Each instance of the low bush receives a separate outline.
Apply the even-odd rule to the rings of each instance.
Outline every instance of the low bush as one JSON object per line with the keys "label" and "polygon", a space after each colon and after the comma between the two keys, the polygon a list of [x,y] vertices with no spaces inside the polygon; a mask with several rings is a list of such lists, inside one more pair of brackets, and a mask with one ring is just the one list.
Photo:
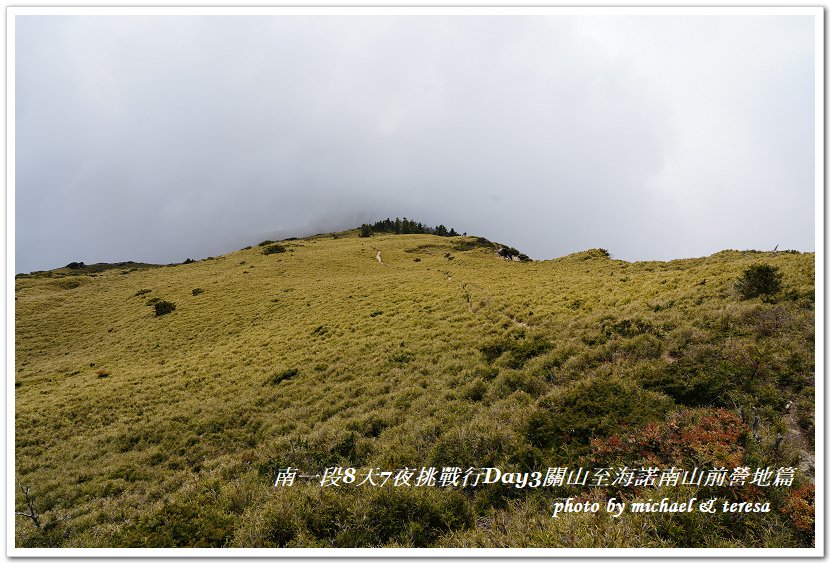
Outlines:
{"label": "low bush", "polygon": [[481,401],[484,397],[487,391],[488,387],[487,383],[480,378],[477,378],[465,387],[462,393],[463,397],[473,402]]}
{"label": "low bush", "polygon": [[789,492],[786,499],[784,507],[780,511],[789,517],[794,528],[804,535],[807,542],[814,542],[815,526],[815,486],[812,484],[806,484]]}
{"label": "low bush", "polygon": [[56,285],[62,289],[74,289],[81,286],[82,282],[77,279],[62,279],[55,282],[55,286]]}
{"label": "low bush", "polygon": [[736,287],[742,298],[747,299],[764,296],[773,296],[781,290],[781,274],[777,268],[766,264],[755,264],[745,269],[742,276],[737,282]]}
{"label": "low bush", "polygon": [[518,250],[512,247],[503,246],[498,250],[498,254],[502,257],[507,259],[511,259],[514,257],[518,257],[520,253]]}
{"label": "low bush", "polygon": [[550,341],[538,334],[528,336],[523,333],[516,333],[507,335],[490,340],[479,348],[488,364],[498,359],[500,364],[510,368],[519,369],[523,367],[527,361],[548,351],[551,347]]}
{"label": "low bush", "polygon": [[537,377],[525,370],[515,369],[502,369],[490,387],[489,394],[492,398],[505,398],[516,391],[521,391],[533,397],[537,397],[542,395],[549,389],[547,383],[541,378]]}
{"label": "low bush", "polygon": [[282,245],[278,244],[273,244],[263,248],[262,254],[267,255],[278,253],[282,253],[286,252],[286,248]]}
{"label": "low bush", "polygon": [[274,374],[266,381],[267,384],[274,385],[278,384],[283,381],[293,378],[299,374],[299,370],[295,368],[290,368]]}
{"label": "low bush", "polygon": [[200,486],[193,496],[168,500],[158,509],[132,523],[128,523],[121,532],[118,544],[127,547],[225,547],[233,537],[235,526],[235,517],[221,506],[210,486]]}
{"label": "low bush", "polygon": [[192,291],[192,295],[195,296],[202,294],[205,291],[201,288],[194,288]]}
{"label": "low bush", "polygon": [[453,242],[453,248],[457,251],[468,251],[477,248],[486,248],[491,249],[496,247],[496,244],[483,237],[473,237],[468,239]]}
{"label": "low bush", "polygon": [[522,253],[515,248],[506,246],[502,246],[497,252],[501,257],[510,260],[516,259],[522,262],[532,261],[526,254]]}
{"label": "low bush", "polygon": [[155,315],[160,316],[167,314],[175,310],[176,306],[174,303],[162,300],[161,300],[154,303]]}
{"label": "low bush", "polygon": [[395,363],[404,364],[410,362],[415,359],[415,354],[410,351],[406,350],[402,350],[392,354],[390,359]]}
{"label": "low bush", "polygon": [[674,405],[671,399],[661,394],[643,390],[633,383],[619,379],[592,378],[574,383],[558,393],[542,400],[537,409],[529,418],[526,431],[528,442],[539,447],[548,447],[556,445],[573,445],[575,452],[584,452],[591,438],[606,436],[624,426],[636,426],[662,418]]}
{"label": "low bush", "polygon": [[739,365],[724,358],[722,352],[714,346],[705,346],[690,351],[672,363],[662,366],[658,369],[646,370],[639,374],[638,380],[643,388],[662,392],[681,404],[689,406],[730,406],[729,396],[742,387],[744,391],[752,391],[758,382],[756,378],[752,380],[749,365]]}
{"label": "low bush", "polygon": [[688,467],[708,465],[732,467],[744,465],[744,449],[742,445],[749,431],[736,414],[725,409],[697,409],[679,411],[669,414],[665,420],[647,423],[641,428],[624,430],[611,436],[591,440],[593,462],[604,464],[627,464]]}

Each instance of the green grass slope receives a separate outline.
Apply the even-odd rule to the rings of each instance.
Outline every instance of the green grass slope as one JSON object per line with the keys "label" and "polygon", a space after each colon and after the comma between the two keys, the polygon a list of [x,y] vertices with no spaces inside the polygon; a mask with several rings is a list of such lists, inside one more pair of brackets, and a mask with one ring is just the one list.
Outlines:
{"label": "green grass slope", "polygon": [[[723,251],[707,258],[627,264],[594,250],[542,262],[510,262],[499,257],[491,246],[471,237],[388,235],[360,238],[351,232],[280,242],[284,251],[266,254],[262,245],[194,263],[146,269],[101,269],[89,275],[65,270],[18,277],[15,284],[15,458],[17,483],[29,486],[40,529],[28,518],[17,515],[15,543],[20,547],[534,546],[651,547],[810,546],[814,394],[814,254]],[[745,500],[762,496],[774,504],[771,514],[711,515],[628,514],[616,520],[604,514],[550,516],[551,501],[558,497],[707,496],[697,488],[649,491],[576,487],[528,489],[491,485],[474,489],[347,486],[322,489],[315,480],[299,479],[291,489],[271,486],[278,469],[291,466],[310,476],[332,466],[391,469],[495,466],[527,472],[562,466],[627,466],[798,466],[796,482],[792,488],[733,488],[710,495]],[[756,262],[778,267],[783,290],[773,298],[741,299],[735,285],[744,270]],[[156,317],[154,301],[174,302],[175,311]],[[759,410],[758,440],[752,438],[752,406]],[[25,494],[18,490],[16,510],[27,513]]]}

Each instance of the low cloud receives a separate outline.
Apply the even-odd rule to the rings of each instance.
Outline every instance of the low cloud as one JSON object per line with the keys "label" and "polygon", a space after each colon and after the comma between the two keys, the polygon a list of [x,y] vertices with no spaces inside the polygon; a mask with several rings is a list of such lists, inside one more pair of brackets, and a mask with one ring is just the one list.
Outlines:
{"label": "low cloud", "polygon": [[440,223],[515,246],[535,258],[550,258],[600,245],[623,259],[664,259],[708,254],[724,248],[814,248],[814,20],[798,16],[535,17],[305,17],[17,16],[16,21],[16,272],[53,268],[74,260],[171,262],[228,252],[278,232],[288,236],[345,228],[386,217],[405,216],[430,224]]}

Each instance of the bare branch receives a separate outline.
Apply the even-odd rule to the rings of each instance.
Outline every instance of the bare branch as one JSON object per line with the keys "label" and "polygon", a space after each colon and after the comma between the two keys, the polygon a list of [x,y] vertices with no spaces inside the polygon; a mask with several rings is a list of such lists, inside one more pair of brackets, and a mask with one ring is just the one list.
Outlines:
{"label": "bare branch", "polygon": [[21,483],[20,488],[24,495],[29,512],[28,513],[15,511],[15,515],[23,516],[31,519],[35,526],[39,529],[41,528],[39,517],[34,508],[33,500],[30,494],[30,485],[23,486]]}

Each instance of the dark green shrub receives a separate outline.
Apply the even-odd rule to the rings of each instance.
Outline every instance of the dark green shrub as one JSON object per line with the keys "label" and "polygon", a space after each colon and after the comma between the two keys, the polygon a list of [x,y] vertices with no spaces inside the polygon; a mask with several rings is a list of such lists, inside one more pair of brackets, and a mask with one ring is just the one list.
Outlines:
{"label": "dark green shrub", "polygon": [[195,296],[202,294],[205,291],[201,288],[194,288],[192,291],[192,295]]}
{"label": "dark green shrub", "polygon": [[383,312],[380,310],[374,310],[370,315],[370,317],[375,317],[381,315]]}
{"label": "dark green shrub", "polygon": [[497,252],[501,257],[510,260],[516,259],[523,262],[532,261],[526,254],[522,253],[515,248],[506,246],[502,246]]}
{"label": "dark green shrub", "polygon": [[182,263],[185,264],[191,264],[196,262],[196,261],[190,258],[188,258]]}
{"label": "dark green shrub", "polygon": [[161,300],[154,303],[155,313],[156,316],[159,316],[167,314],[175,310],[176,306],[174,303],[166,301]]}
{"label": "dark green shrub", "polygon": [[267,384],[274,385],[278,384],[283,381],[293,378],[299,374],[299,370],[295,368],[290,368],[277,373],[270,377],[266,382]]}
{"label": "dark green shrub", "polygon": [[498,358],[508,350],[509,341],[503,338],[492,340],[482,345],[480,348],[485,360],[489,363],[491,363]]}
{"label": "dark green shrub", "polygon": [[524,370],[510,369],[502,369],[488,389],[487,393],[489,400],[494,400],[505,399],[516,391],[520,391],[531,396],[537,397],[542,395],[550,389],[544,380]]}
{"label": "dark green shrub", "polygon": [[603,322],[604,334],[609,337],[613,335],[618,335],[625,338],[631,338],[641,334],[657,334],[658,330],[653,324],[648,321],[640,319],[625,319],[608,324]]}
{"label": "dark green shrub", "polygon": [[74,289],[82,285],[81,281],[74,279],[63,279],[54,283],[63,289]]}
{"label": "dark green shrub", "polygon": [[689,406],[716,406],[727,407],[731,404],[728,398],[739,387],[739,383],[744,382],[744,391],[752,391],[756,381],[750,377],[751,365],[738,365],[725,359],[716,347],[712,346],[690,352],[676,361],[657,369],[642,371],[637,378],[643,388],[662,392],[681,404]]}
{"label": "dark green shrub", "polygon": [[662,345],[660,340],[654,336],[649,334],[642,334],[626,341],[620,345],[619,350],[627,358],[632,360],[660,358],[662,350]]}
{"label": "dark green shrub", "polygon": [[538,334],[527,336],[522,332],[515,335],[508,335],[491,340],[482,345],[480,349],[486,361],[491,363],[498,359],[507,367],[518,369],[524,366],[527,361],[548,351],[551,347],[551,343],[543,336]]}
{"label": "dark green shrub", "polygon": [[465,387],[462,393],[463,397],[473,402],[477,402],[482,400],[487,392],[488,386],[486,382],[479,378],[477,378]]}
{"label": "dark green shrub", "polygon": [[744,299],[749,299],[762,296],[773,296],[781,290],[781,274],[777,268],[766,264],[754,264],[746,269],[736,285],[738,291]]}
{"label": "dark green shrub", "polygon": [[673,406],[671,399],[660,394],[642,390],[636,384],[618,379],[593,378],[572,384],[560,393],[543,400],[536,411],[529,417],[526,433],[529,443],[539,447],[573,444],[578,451],[587,446],[591,438],[605,436],[618,431],[622,425],[638,426],[650,421],[661,419]]}
{"label": "dark green shrub", "polygon": [[273,244],[263,248],[262,254],[267,255],[278,253],[282,253],[286,252],[286,248],[282,245],[278,244]]}
{"label": "dark green shrub", "polygon": [[363,238],[367,238],[371,236],[372,232],[372,229],[370,225],[366,224],[362,224],[360,228],[359,236]]}
{"label": "dark green shrub", "polygon": [[496,245],[483,237],[474,237],[471,239],[458,241],[453,243],[453,248],[457,251],[468,251],[477,248],[494,248]]}
{"label": "dark green shrub", "polygon": [[272,244],[277,241],[269,240],[265,240],[261,242],[256,245],[260,247],[266,246]]}
{"label": "dark green shrub", "polygon": [[136,522],[126,525],[115,542],[122,547],[223,547],[232,539],[235,523],[234,516],[226,512],[217,502],[216,497],[206,491],[199,491],[193,497],[168,501],[156,512],[148,516],[143,516]]}
{"label": "dark green shrub", "polygon": [[69,269],[83,269],[85,265],[84,262],[72,262],[68,264],[65,267]]}
{"label": "dark green shrub", "polygon": [[135,294],[136,297],[142,296],[152,291],[149,289],[140,289],[142,290],[138,290]]}
{"label": "dark green shrub", "polygon": [[354,432],[349,432],[345,437],[331,447],[330,453],[348,462],[352,462],[356,461],[357,455],[356,440],[356,436]]}
{"label": "dark green shrub", "polygon": [[63,547],[69,536],[69,531],[63,519],[51,518],[44,522],[40,528],[36,529],[32,535],[24,536],[18,545],[25,548],[50,548]]}
{"label": "dark green shrub", "polygon": [[503,246],[498,250],[498,254],[502,257],[507,259],[511,259],[514,257],[518,257],[520,253],[517,249],[511,247]]}
{"label": "dark green shrub", "polygon": [[581,258],[584,261],[595,259],[607,259],[611,257],[610,252],[605,249],[601,248],[594,248],[581,252],[571,255],[572,256]]}
{"label": "dark green shrub", "polygon": [[391,359],[393,362],[401,364],[407,363],[415,359],[415,354],[410,351],[404,350],[392,354]]}

